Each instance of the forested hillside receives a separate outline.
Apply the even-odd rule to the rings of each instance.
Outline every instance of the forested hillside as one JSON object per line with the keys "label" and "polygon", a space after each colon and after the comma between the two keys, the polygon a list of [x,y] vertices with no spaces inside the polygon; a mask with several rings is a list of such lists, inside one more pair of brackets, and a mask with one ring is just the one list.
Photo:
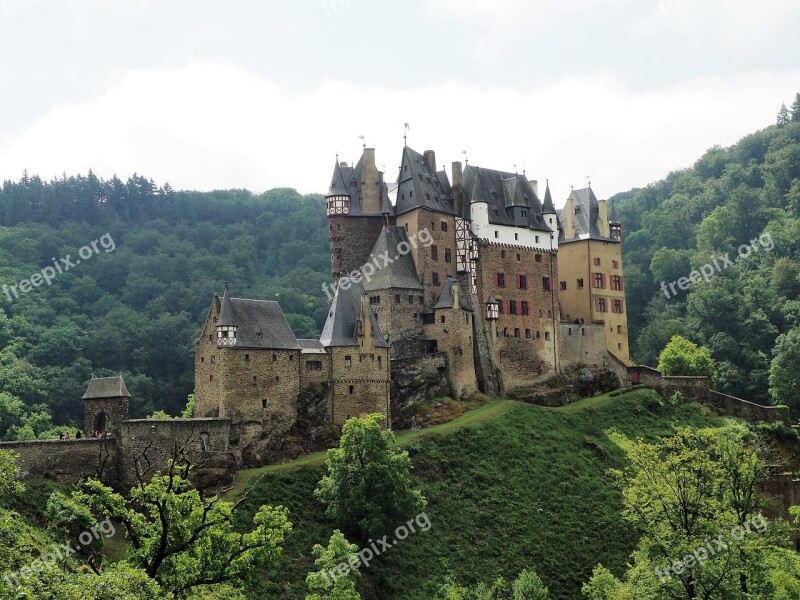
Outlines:
{"label": "forested hillside", "polygon": [[[778,401],[799,408],[800,334],[800,128],[800,94],[792,118],[783,109],[778,124],[748,136],[730,148],[713,147],[689,169],[669,174],[665,179],[647,187],[616,195],[613,199],[623,226],[623,247],[633,360],[656,366],[659,354],[675,333],[709,348],[717,364],[719,390],[763,403]],[[684,277],[696,280],[684,290],[674,284]]]}
{"label": "forested hillside", "polygon": [[[65,177],[49,182],[25,175],[18,183],[5,182],[0,197],[0,439],[44,435],[55,424],[82,423],[82,394],[90,376],[122,372],[133,398],[132,415],[144,416],[159,408],[176,415],[193,389],[194,342],[214,292],[220,292],[226,279],[234,295],[279,300],[297,336],[317,336],[328,308],[320,285],[331,277],[323,197],[303,196],[291,189],[276,189],[258,196],[241,189],[208,193],[178,192],[134,174],[126,183],[116,178],[104,182],[90,172],[87,176]],[[51,286],[37,276],[47,268],[52,269]],[[20,284],[29,279],[36,287]]]}

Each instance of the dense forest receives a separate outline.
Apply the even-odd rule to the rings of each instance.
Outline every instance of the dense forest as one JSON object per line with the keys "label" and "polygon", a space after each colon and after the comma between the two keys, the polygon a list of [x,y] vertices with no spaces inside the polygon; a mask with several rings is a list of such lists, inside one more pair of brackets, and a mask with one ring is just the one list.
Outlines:
{"label": "dense forest", "polygon": [[[194,342],[215,292],[221,292],[226,279],[234,295],[279,300],[297,336],[318,336],[329,306],[320,285],[331,276],[323,197],[302,196],[290,189],[275,189],[259,196],[243,190],[180,193],[135,174],[125,182],[114,178],[105,182],[90,172],[87,176],[63,177],[49,182],[25,174],[19,182],[5,182],[0,192],[0,440],[58,435],[53,425],[82,423],[82,402],[80,400],[90,377],[122,372],[133,398],[132,415],[142,417],[160,408],[176,415],[193,389]],[[30,280],[35,285],[37,274],[54,272],[49,286],[40,276],[37,287],[25,286],[23,280]]]}
{"label": "dense forest", "polygon": [[[623,247],[633,360],[642,364],[657,365],[659,355],[673,335],[680,335],[708,348],[717,364],[717,389],[762,403],[777,401],[800,408],[797,376],[800,345],[800,128],[800,93],[791,114],[783,108],[775,125],[748,136],[730,148],[712,147],[690,168],[668,174],[665,180],[612,197],[623,226]],[[691,276],[693,271],[698,271],[686,290],[669,284]]]}

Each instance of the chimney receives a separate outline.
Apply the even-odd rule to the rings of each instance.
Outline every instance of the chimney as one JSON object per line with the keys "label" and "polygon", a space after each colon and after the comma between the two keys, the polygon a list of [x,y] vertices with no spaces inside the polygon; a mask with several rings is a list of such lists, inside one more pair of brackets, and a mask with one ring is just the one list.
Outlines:
{"label": "chimney", "polygon": [[432,150],[425,150],[424,153],[425,162],[431,171],[436,172],[436,163],[435,152]]}
{"label": "chimney", "polygon": [[538,198],[538,180],[529,180],[529,183],[534,192],[537,196]]}
{"label": "chimney", "polygon": [[452,187],[461,187],[463,183],[462,176],[462,163],[458,161],[452,163],[451,171],[452,173]]}

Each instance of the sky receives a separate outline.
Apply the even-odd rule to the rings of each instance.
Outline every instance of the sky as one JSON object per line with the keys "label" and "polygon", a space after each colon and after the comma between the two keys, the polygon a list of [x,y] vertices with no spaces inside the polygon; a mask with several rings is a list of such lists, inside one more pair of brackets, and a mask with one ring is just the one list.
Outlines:
{"label": "sky", "polygon": [[101,177],[141,175],[177,189],[203,190],[245,188],[259,193],[275,187],[292,187],[303,193],[326,193],[336,158],[354,164],[364,144],[376,148],[377,162],[389,181],[396,180],[407,122],[408,145],[420,152],[434,148],[439,166],[462,161],[492,169],[525,172],[529,179],[549,180],[557,206],[563,205],[571,186],[584,187],[589,179],[600,198],[645,185],[690,165],[713,145],[727,146],[774,122],[782,101],[789,105],[800,88],[800,1],[787,0],[285,0],[0,0],[0,180],[18,180],[24,170],[47,179],[92,171]]}

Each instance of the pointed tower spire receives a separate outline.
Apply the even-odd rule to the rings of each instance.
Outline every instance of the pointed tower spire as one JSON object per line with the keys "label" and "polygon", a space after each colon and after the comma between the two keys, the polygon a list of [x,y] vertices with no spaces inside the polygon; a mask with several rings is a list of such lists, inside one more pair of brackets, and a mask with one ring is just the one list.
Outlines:
{"label": "pointed tower spire", "polygon": [[232,346],[236,344],[237,330],[237,325],[234,320],[228,288],[228,282],[226,282],[219,315],[216,323],[217,341],[217,346]]}
{"label": "pointed tower spire", "polygon": [[542,210],[543,214],[556,214],[556,212],[552,198],[551,193],[549,186],[549,178],[546,181],[546,187],[543,204]]}

